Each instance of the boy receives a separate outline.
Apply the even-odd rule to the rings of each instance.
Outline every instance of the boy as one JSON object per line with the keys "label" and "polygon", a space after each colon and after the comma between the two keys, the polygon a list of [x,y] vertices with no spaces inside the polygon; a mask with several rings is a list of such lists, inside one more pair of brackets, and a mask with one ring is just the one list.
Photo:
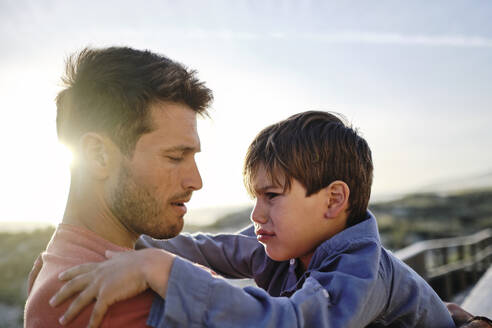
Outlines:
{"label": "boy", "polygon": [[[412,270],[381,246],[375,219],[367,210],[372,180],[373,169],[370,149],[365,140],[336,116],[327,112],[311,111],[298,114],[268,127],[259,133],[248,149],[244,169],[245,186],[257,200],[251,216],[254,225],[240,234],[198,235],[182,235],[164,242],[143,237],[139,247],[158,247],[206,266],[227,277],[236,278],[252,277],[268,294],[255,287],[237,288],[200,270],[178,257],[165,266],[160,265],[170,253],[150,249],[114,256],[113,260],[94,266],[99,269],[84,273],[87,269],[76,268],[68,271],[62,279],[68,279],[80,274],[77,291],[89,286],[86,290],[115,290],[109,294],[83,292],[74,303],[76,308],[98,296],[98,303],[111,304],[126,295],[150,287],[166,300],[162,302],[161,323],[168,326],[190,326],[276,327],[281,326],[338,327],[392,326],[413,327],[455,327],[445,306],[428,284]],[[124,279],[115,281],[110,273],[128,271],[127,276],[147,282],[132,290]],[[67,297],[68,291],[62,289],[59,294]]]}

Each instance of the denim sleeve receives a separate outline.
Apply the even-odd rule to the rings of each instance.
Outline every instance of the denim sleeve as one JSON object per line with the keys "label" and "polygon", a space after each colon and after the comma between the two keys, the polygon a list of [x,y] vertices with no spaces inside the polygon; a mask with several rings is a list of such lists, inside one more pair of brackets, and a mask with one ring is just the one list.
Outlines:
{"label": "denim sleeve", "polygon": [[[157,320],[151,324],[156,327],[331,327],[364,327],[374,319],[375,314],[367,311],[353,311],[367,305],[355,302],[353,298],[346,302],[342,299],[334,301],[327,290],[314,278],[308,277],[301,288],[289,297],[273,297],[263,290],[255,287],[247,287],[243,289],[231,285],[225,280],[214,277],[183,259],[176,258],[172,268],[169,280],[165,304],[160,310],[160,316],[154,316]],[[344,284],[340,287],[350,290],[364,288],[360,283],[355,286],[351,286],[350,277],[340,277]],[[369,308],[374,309],[377,307],[373,304]],[[362,289],[356,293],[365,293]]]}
{"label": "denim sleeve", "polygon": [[222,276],[229,278],[252,278],[254,274],[264,267],[267,258],[262,246],[248,228],[242,231],[241,234],[204,234],[200,233],[191,235],[185,233],[181,234],[174,238],[166,240],[159,240],[153,239],[147,236],[143,236],[138,240],[136,248],[146,248],[151,247],[163,249],[192,261],[211,268]]}
{"label": "denim sleeve", "polygon": [[[450,314],[445,305],[435,292],[422,277],[401,261],[385,251],[382,255],[382,263],[386,263],[386,275],[388,282],[391,282],[389,292],[389,304],[385,313],[380,319],[382,324],[386,324],[392,322],[404,323],[408,326],[415,327],[434,327],[439,328],[455,326],[453,322]],[[387,274],[391,270],[392,274]]]}

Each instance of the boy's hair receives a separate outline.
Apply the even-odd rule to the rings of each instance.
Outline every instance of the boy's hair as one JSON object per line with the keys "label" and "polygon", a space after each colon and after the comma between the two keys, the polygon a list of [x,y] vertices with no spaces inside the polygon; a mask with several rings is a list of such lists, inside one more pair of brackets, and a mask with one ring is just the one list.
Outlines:
{"label": "boy's hair", "polygon": [[339,180],[344,181],[350,189],[347,226],[351,226],[365,219],[370,196],[373,173],[373,166],[370,148],[367,143],[352,127],[347,125],[338,117],[331,113],[320,111],[308,111],[291,116],[287,119],[267,127],[258,134],[250,145],[246,155],[243,174],[246,187],[251,196],[255,195],[253,181],[260,165],[263,165],[273,181],[278,184],[281,176],[285,178],[284,191],[289,190],[293,178],[299,181],[307,190],[306,197],[316,193],[334,181]]}
{"label": "boy's hair", "polygon": [[147,50],[143,51],[125,47],[112,47],[100,49],[85,48],[80,53],[71,55],[67,60],[65,76],[61,79],[66,87],[57,96],[57,131],[59,140],[72,147],[85,132],[98,132],[110,137],[125,155],[132,155],[136,143],[141,135],[152,131],[150,109],[151,104],[161,101],[168,101],[185,104],[199,114],[207,115],[207,108],[213,99],[212,92],[196,76],[196,71],[188,69],[180,63],[175,62],[164,56],[153,53]]}

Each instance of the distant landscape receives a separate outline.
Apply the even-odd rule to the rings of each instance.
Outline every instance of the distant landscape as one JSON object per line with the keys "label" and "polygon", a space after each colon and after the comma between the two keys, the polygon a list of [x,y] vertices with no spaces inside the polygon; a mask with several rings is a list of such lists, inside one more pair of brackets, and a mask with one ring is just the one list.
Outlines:
{"label": "distant landscape", "polygon": [[[385,247],[392,250],[400,249],[420,240],[451,237],[470,234],[488,227],[492,227],[492,188],[486,188],[446,193],[437,193],[431,192],[410,194],[395,200],[372,203],[368,206],[377,219],[382,241]],[[234,232],[248,225],[251,208],[245,208],[241,210],[225,215],[213,223],[205,226],[186,224],[184,230],[190,232],[203,231],[215,233],[220,232]]]}
{"label": "distant landscape", "polygon": [[23,326],[23,319],[22,314],[23,308],[27,295],[27,277],[34,261],[39,254],[46,246],[54,230],[53,226],[47,228],[35,230],[31,232],[19,232],[15,233],[5,232],[0,233],[0,328],[15,328]]}
{"label": "distant landscape", "polygon": [[[371,204],[370,209],[377,217],[383,243],[388,249],[397,250],[420,240],[467,235],[488,227],[492,227],[492,187],[462,191],[417,193],[407,195],[399,199]],[[35,231],[12,232],[0,232],[0,328],[15,328],[23,326],[22,311],[27,296],[26,287],[26,281],[33,262],[38,255],[45,247],[54,231],[54,227],[46,227]],[[233,212],[223,216],[211,224],[203,226],[185,225],[185,231],[192,232],[198,231],[211,232],[237,231],[249,223],[250,208],[244,208],[239,211]]]}

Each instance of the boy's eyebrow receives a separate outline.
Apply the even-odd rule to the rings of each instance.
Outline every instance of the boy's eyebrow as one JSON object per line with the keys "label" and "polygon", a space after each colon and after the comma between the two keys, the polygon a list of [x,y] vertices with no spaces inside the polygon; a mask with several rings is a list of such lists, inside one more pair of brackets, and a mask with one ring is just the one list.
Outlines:
{"label": "boy's eyebrow", "polygon": [[258,193],[263,193],[269,189],[281,188],[277,185],[271,184],[272,185],[261,186],[259,187],[255,186],[254,190]]}

